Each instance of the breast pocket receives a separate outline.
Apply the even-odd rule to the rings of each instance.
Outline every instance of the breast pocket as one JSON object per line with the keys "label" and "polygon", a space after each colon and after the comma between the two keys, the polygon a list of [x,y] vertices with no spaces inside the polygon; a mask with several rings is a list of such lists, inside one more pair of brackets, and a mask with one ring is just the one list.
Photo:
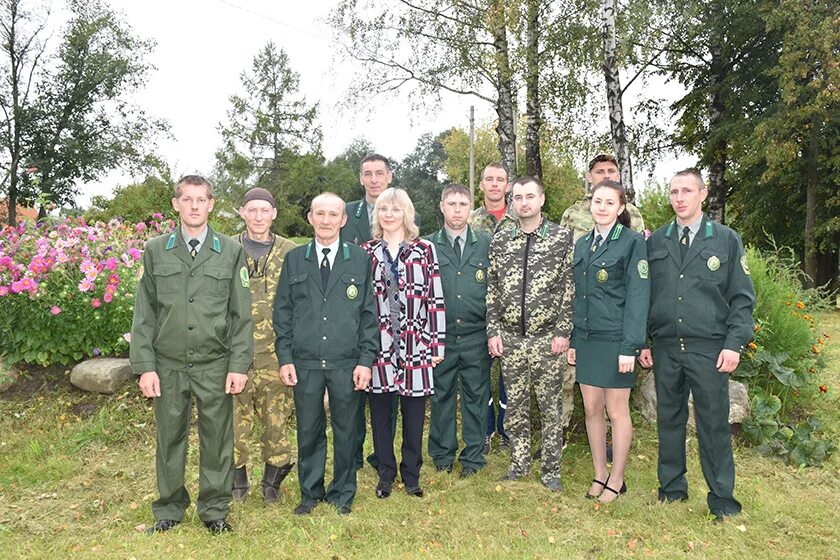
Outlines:
{"label": "breast pocket", "polygon": [[469,265],[469,271],[472,275],[473,281],[483,287],[486,287],[487,268],[489,267],[489,261],[480,257],[478,258],[471,258],[468,263]]}
{"label": "breast pocket", "polygon": [[653,279],[663,275],[667,270],[667,261],[668,253],[667,249],[651,252],[648,257],[649,268],[650,274],[650,278]]}
{"label": "breast pocket", "polygon": [[305,283],[309,275],[305,272],[290,277],[289,282],[291,296],[293,301],[297,301],[306,297],[306,290]]}
{"label": "breast pocket", "polygon": [[358,274],[348,273],[343,273],[340,278],[340,284],[343,291],[345,300],[353,302],[361,301],[363,294],[362,295],[363,279]]}
{"label": "breast pocket", "polygon": [[706,249],[700,252],[699,257],[704,266],[703,271],[703,278],[716,284],[722,283],[727,276],[729,254]]}
{"label": "breast pocket", "polygon": [[180,265],[165,265],[155,267],[153,274],[155,280],[156,290],[158,294],[165,294],[178,292],[184,286],[179,273],[183,270]]}
{"label": "breast pocket", "polygon": [[231,279],[233,276],[233,271],[227,268],[205,267],[203,271],[205,284],[205,289],[207,293],[214,296],[225,297],[229,296]]}
{"label": "breast pocket", "polygon": [[593,260],[590,264],[590,268],[589,273],[594,276],[595,286],[603,288],[610,287],[623,282],[624,272],[621,259],[614,257],[604,257]]}

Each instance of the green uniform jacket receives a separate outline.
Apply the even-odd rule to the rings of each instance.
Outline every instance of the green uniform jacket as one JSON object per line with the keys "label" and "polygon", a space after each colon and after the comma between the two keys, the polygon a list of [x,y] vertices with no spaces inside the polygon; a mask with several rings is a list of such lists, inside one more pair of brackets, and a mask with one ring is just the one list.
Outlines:
{"label": "green uniform jacket", "polygon": [[315,241],[311,240],[307,245],[298,247],[286,254],[276,294],[273,321],[276,338],[276,353],[281,366],[291,364],[306,369],[344,369],[358,366],[371,367],[378,352],[378,338],[376,309],[371,280],[371,264],[367,252],[353,244],[342,242],[331,271],[326,291],[322,288],[319,264],[315,251]]}
{"label": "green uniform jacket", "polygon": [[143,275],[137,287],[130,348],[130,362],[135,373],[140,374],[148,371],[197,369],[215,369],[244,374],[248,372],[253,358],[253,332],[248,275],[243,248],[235,240],[215,232],[208,227],[207,237],[193,261],[179,230],[148,240],[143,257]]}
{"label": "green uniform jacket", "polygon": [[679,246],[679,233],[675,221],[658,229],[648,240],[648,256],[650,265],[651,295],[648,327],[650,337],[654,340],[679,341],[681,350],[703,352],[718,351],[722,348],[740,352],[753,336],[753,322],[752,313],[755,302],[755,295],[741,239],[732,229],[711,221],[704,213],[701,226],[687,252],[685,262],[681,262]]}
{"label": "green uniform jacket", "polygon": [[593,230],[576,242],[573,261],[575,281],[574,318],[574,330],[573,339],[588,339],[606,341],[621,341],[619,353],[626,356],[637,356],[645,341],[650,292],[646,246],[643,236],[617,223],[596,251],[592,252]]}
{"label": "green uniform jacket", "polygon": [[489,252],[490,236],[483,233],[477,233],[468,227],[460,261],[457,258],[444,228],[427,238],[436,245],[446,309],[446,337],[455,347],[478,342],[487,344],[486,317],[487,270],[489,266]]}
{"label": "green uniform jacket", "polygon": [[[366,198],[360,200],[346,203],[345,210],[347,217],[347,222],[341,229],[341,241],[358,245],[360,245],[372,239],[371,225],[367,213]],[[419,228],[421,224],[420,214],[415,212],[415,223]]]}

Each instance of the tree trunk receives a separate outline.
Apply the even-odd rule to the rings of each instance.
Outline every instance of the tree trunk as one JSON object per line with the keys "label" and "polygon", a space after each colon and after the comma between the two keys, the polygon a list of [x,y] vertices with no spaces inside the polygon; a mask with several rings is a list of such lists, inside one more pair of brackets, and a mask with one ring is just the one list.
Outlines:
{"label": "tree trunk", "polygon": [[616,158],[620,167],[621,181],[625,189],[628,202],[634,202],[635,196],[632,179],[632,166],[629,143],[627,139],[623,117],[622,94],[618,69],[616,62],[615,0],[600,0],[601,6],[602,38],[604,53],[604,62],[603,67],[605,79],[611,134]]}
{"label": "tree trunk", "polygon": [[539,95],[539,14],[540,2],[536,0],[527,0],[527,29],[526,70],[526,109],[527,113],[526,122],[525,150],[526,174],[542,178],[542,166],[540,142],[540,131],[542,122]]}
{"label": "tree trunk", "polygon": [[711,91],[712,95],[709,108],[709,129],[711,161],[709,172],[708,214],[711,220],[723,224],[725,220],[725,207],[728,188],[725,175],[728,161],[726,139],[722,136],[717,134],[717,129],[724,116],[726,108],[722,96],[722,85],[726,75],[720,42],[714,40],[710,50],[712,58],[710,68]]}
{"label": "tree trunk", "polygon": [[816,117],[809,123],[811,131],[808,140],[808,159],[806,177],[806,209],[804,235],[804,269],[806,276],[806,287],[814,287],[817,279],[817,253],[815,233],[817,196],[819,177],[817,164],[820,126]]}
{"label": "tree trunk", "polygon": [[498,1],[493,4],[494,15],[492,19],[494,46],[496,52],[497,90],[496,110],[498,118],[497,132],[499,137],[498,146],[502,162],[508,171],[509,177],[514,177],[517,173],[515,168],[516,160],[515,146],[516,134],[516,125],[514,117],[514,102],[512,80],[512,72],[510,64],[504,1]]}

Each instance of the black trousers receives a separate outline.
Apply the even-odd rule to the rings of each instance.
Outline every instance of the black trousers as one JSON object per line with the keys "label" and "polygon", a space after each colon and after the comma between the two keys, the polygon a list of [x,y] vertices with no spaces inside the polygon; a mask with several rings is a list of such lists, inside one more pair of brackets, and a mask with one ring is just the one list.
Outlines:
{"label": "black trousers", "polygon": [[424,425],[426,397],[413,397],[399,396],[393,392],[369,395],[371,410],[371,427],[374,445],[374,451],[378,460],[378,472],[380,480],[393,482],[396,476],[397,468],[394,450],[394,433],[391,428],[394,411],[393,400],[398,398],[402,414],[402,438],[400,476],[407,488],[419,487],[419,477],[422,464],[422,437]]}

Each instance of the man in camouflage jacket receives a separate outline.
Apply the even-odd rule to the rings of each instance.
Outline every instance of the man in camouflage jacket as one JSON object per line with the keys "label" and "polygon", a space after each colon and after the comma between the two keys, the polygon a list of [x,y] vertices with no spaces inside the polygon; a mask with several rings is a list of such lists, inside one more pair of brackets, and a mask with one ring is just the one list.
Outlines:
{"label": "man in camouflage jacket", "polygon": [[573,245],[571,232],[545,219],[541,212],[545,197],[540,180],[532,177],[522,177],[513,182],[513,202],[518,218],[517,227],[498,232],[491,241],[488,277],[487,313],[488,349],[491,355],[501,357],[503,373],[508,384],[508,430],[512,447],[510,468],[503,480],[516,480],[530,473],[530,387],[534,387],[542,420],[542,483],[553,492],[563,490],[560,478],[563,428],[560,420],[563,406],[561,391],[564,363],[562,355],[568,348],[572,325],[572,304],[574,289],[572,266]]}
{"label": "man in camouflage jacket", "polygon": [[275,294],[285,256],[296,244],[271,232],[271,226],[277,214],[275,200],[269,191],[261,188],[252,188],[244,196],[239,211],[247,230],[237,237],[244,249],[250,281],[251,307],[254,324],[254,363],[245,390],[234,398],[233,420],[234,424],[234,471],[233,499],[240,502],[246,498],[249,488],[247,469],[249,457],[248,440],[253,429],[255,416],[259,418],[263,428],[261,444],[264,467],[262,483],[262,493],[266,503],[275,503],[278,497],[280,484],[293,467],[291,446],[287,433],[287,423],[293,409],[292,390],[281,382],[277,369],[278,362],[275,353],[275,338],[272,321]]}

